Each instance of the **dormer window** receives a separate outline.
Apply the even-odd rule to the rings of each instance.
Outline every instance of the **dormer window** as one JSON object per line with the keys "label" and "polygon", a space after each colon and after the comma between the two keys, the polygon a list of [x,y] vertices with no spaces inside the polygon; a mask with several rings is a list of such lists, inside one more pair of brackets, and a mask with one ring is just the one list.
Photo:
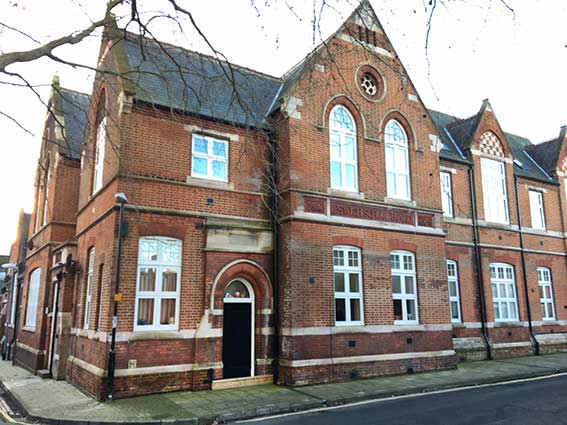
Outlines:
{"label": "dormer window", "polygon": [[509,222],[505,169],[505,165],[503,162],[486,158],[481,158],[482,187],[483,191],[485,221],[506,224],[510,223]]}

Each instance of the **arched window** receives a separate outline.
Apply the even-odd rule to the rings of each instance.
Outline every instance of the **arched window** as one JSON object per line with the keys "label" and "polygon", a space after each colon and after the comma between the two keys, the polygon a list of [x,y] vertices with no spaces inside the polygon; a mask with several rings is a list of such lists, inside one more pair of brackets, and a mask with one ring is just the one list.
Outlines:
{"label": "arched window", "polygon": [[150,236],[140,238],[139,246],[135,317],[135,323],[134,330],[178,330],[180,281],[181,273],[181,258],[182,241],[174,238]]}
{"label": "arched window", "polygon": [[397,121],[392,119],[386,124],[384,132],[385,146],[386,168],[387,197],[408,200],[410,199],[410,181],[408,151],[408,137],[402,125]]}
{"label": "arched window", "polygon": [[344,106],[338,105],[333,108],[330,114],[329,120],[330,136],[330,155],[331,187],[335,189],[349,191],[357,191],[357,155],[356,132],[356,125],[352,116]]}
{"label": "arched window", "polygon": [[495,321],[518,321],[518,315],[517,300],[515,284],[514,270],[512,266],[508,264],[498,263],[491,263],[490,266],[492,295]]}
{"label": "arched window", "polygon": [[88,330],[89,325],[92,301],[93,281],[94,271],[95,249],[94,247],[91,247],[88,252],[87,259],[88,257],[87,274],[87,282],[84,309],[84,319],[83,328]]}
{"label": "arched window", "polygon": [[406,251],[393,251],[390,256],[391,264],[392,288],[394,311],[394,324],[418,324],[418,304],[416,280],[416,276],[415,257],[413,253]]}
{"label": "arched window", "polygon": [[335,301],[335,325],[363,325],[363,318],[362,272],[361,255],[360,249],[352,246],[334,246],[333,251],[334,291]]}
{"label": "arched window", "polygon": [[542,320],[555,320],[555,316],[553,294],[551,272],[549,268],[543,267],[538,267],[537,269],[538,283],[540,296],[540,300]]}
{"label": "arched window", "polygon": [[92,188],[92,194],[96,193],[102,186],[103,182],[103,174],[105,155],[106,132],[107,120],[105,106],[105,92],[103,91],[100,96],[96,120],[97,120],[96,136],[94,150],[94,166]]}
{"label": "arched window", "polygon": [[28,295],[26,313],[25,323],[25,327],[31,329],[35,329],[37,312],[39,292],[40,286],[41,272],[41,268],[36,268],[38,269],[33,270],[29,276],[28,289]]}

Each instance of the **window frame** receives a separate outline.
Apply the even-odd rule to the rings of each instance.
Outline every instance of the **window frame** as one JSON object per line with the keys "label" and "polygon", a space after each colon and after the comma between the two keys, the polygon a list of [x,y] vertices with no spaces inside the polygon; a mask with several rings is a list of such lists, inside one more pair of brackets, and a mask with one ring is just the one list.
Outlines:
{"label": "window frame", "polygon": [[[514,267],[512,265],[504,263],[490,263],[489,267],[491,276],[490,280],[493,306],[494,318],[495,322],[518,322],[519,318],[518,301]],[[508,317],[502,317],[502,305],[506,305]],[[510,306],[514,305],[515,318],[510,316]],[[498,277],[498,268],[504,269],[503,278]],[[503,284],[505,288],[506,296],[501,296],[500,292]],[[508,278],[506,275],[506,270],[510,270],[512,278]],[[513,289],[513,297],[510,297],[508,291],[510,287]],[[496,313],[496,305],[498,305],[498,316]],[[495,269],[497,273],[493,274],[493,269]]]}
{"label": "window frame", "polygon": [[50,164],[49,160],[47,164],[47,169],[45,173],[45,179],[46,179],[44,187],[43,200],[41,227],[45,226],[47,223],[47,219],[49,196],[49,186],[51,179]]}
{"label": "window frame", "polygon": [[[334,299],[334,312],[335,326],[364,326],[364,310],[362,270],[362,253],[360,248],[354,246],[344,245],[333,246],[332,253],[333,275],[333,282],[332,280]],[[337,313],[336,304],[339,299],[345,300],[345,320],[341,321],[337,320]],[[351,315],[351,300],[359,300],[359,310],[360,320],[352,320]],[[336,291],[335,275],[339,273],[343,275],[344,291]],[[357,274],[358,284],[358,291],[351,291],[349,277],[354,274]],[[348,266],[350,254],[354,254],[357,259],[358,266]],[[342,252],[344,261],[343,265],[336,264],[336,252]]]}
{"label": "window frame", "polygon": [[91,315],[92,299],[93,284],[94,270],[95,252],[95,248],[91,247],[88,251],[87,256],[87,273],[85,297],[84,309],[83,324],[83,329],[89,329],[89,324]]}
{"label": "window frame", "polygon": [[37,319],[37,310],[39,302],[39,294],[41,283],[41,268],[38,267],[32,271],[29,275],[28,282],[28,292],[26,310],[26,314],[24,328],[35,331]]}
{"label": "window frame", "polygon": [[[333,107],[330,112],[329,117],[329,169],[330,185],[331,189],[350,192],[358,192],[358,154],[357,131],[357,127],[355,119],[348,109],[344,105],[340,104]],[[339,109],[343,110],[350,119],[354,130],[351,131],[343,127],[334,124],[333,113]],[[333,184],[333,162],[339,163],[340,169],[340,178],[341,184],[337,186]],[[353,166],[354,170],[353,176],[354,178],[352,186],[344,184],[347,166]],[[346,147],[347,145],[346,138],[352,138],[354,145],[353,154],[353,159],[346,158]],[[335,136],[339,138],[338,148],[339,154],[338,156],[334,153],[332,140]]]}
{"label": "window frame", "polygon": [[[180,292],[182,267],[183,241],[177,238],[160,236],[141,236],[138,242],[138,259],[136,277],[136,290],[134,314],[134,331],[179,330],[180,304]],[[157,251],[158,255],[158,261],[150,261],[142,259],[142,243],[146,240],[151,240],[175,242],[179,250],[179,258],[177,262],[163,260],[163,252]],[[142,299],[152,299],[154,303],[153,306],[153,320],[152,324],[144,325],[138,325],[138,319],[139,301]],[[161,311],[161,301],[164,299],[175,299],[175,324],[160,325]],[[140,285],[141,269],[155,269],[155,291],[140,291]],[[162,291],[163,277],[163,270],[167,269],[175,269],[177,275],[176,286],[176,291]]]}
{"label": "window frame", "polygon": [[[446,263],[447,269],[448,289],[450,309],[451,319],[451,323],[462,323],[462,317],[460,297],[459,276],[459,271],[457,262],[453,260],[447,260]],[[453,303],[456,303],[456,310],[458,314],[457,318],[453,318]],[[455,295],[451,295],[451,284],[455,285]],[[450,270],[450,266],[454,266],[454,275],[451,275]]]}
{"label": "window frame", "polygon": [[[536,271],[538,279],[538,286],[540,297],[540,305],[542,308],[542,321],[556,321],[556,314],[554,302],[553,285],[552,278],[551,269],[544,267],[537,267]],[[548,288],[549,292],[549,297],[545,295],[545,288]],[[544,279],[545,273],[547,271],[548,279]],[[548,314],[548,306],[551,310],[551,315]],[[547,311],[544,317],[543,310]]]}
{"label": "window frame", "polygon": [[[393,118],[388,120],[384,128],[384,149],[385,161],[386,189],[387,197],[395,199],[406,200],[411,200],[411,169],[409,161],[409,138],[405,128],[400,121]],[[402,142],[395,140],[393,135],[389,129],[391,124],[397,125],[405,138]],[[401,195],[396,178],[404,176],[406,181],[405,193]],[[402,167],[397,163],[396,158],[398,157],[397,152],[404,155],[406,168]],[[394,192],[389,191],[392,187],[389,184],[389,175],[393,176],[394,180],[393,186]],[[388,159],[391,155],[391,161]]]}
{"label": "window frame", "polygon": [[100,121],[97,127],[95,144],[94,149],[94,164],[93,171],[92,190],[91,194],[94,195],[103,187],[103,179],[105,155],[107,116],[105,115]]}
{"label": "window frame", "polygon": [[[191,153],[191,177],[195,178],[225,182],[229,182],[229,150],[230,148],[229,141],[225,139],[214,137],[198,133],[192,134]],[[225,178],[215,177],[213,172],[212,163],[214,161],[220,162],[224,162],[225,168]],[[207,173],[205,174],[196,173],[194,170],[195,158],[205,159],[207,163]],[[221,143],[224,145],[225,151],[225,158],[212,154],[212,147],[214,142]],[[207,153],[197,152],[195,148],[195,139],[197,138],[203,139],[206,143],[207,147]]]}
{"label": "window frame", "polygon": [[[391,288],[393,304],[393,308],[395,300],[400,300],[402,308],[402,319],[400,320],[394,318],[394,325],[419,325],[419,301],[417,284],[416,263],[416,257],[413,252],[402,250],[395,250],[390,252]],[[415,310],[415,319],[408,319],[407,306],[407,301],[413,301]],[[408,294],[406,291],[406,277],[411,277],[413,284],[413,294]],[[394,292],[393,281],[394,276],[400,276],[400,292],[398,293]],[[412,269],[406,269],[401,266],[404,264],[404,257],[411,257],[412,261]],[[393,263],[393,256],[399,256],[398,260],[399,268],[394,268]]]}
{"label": "window frame", "polygon": [[546,230],[546,226],[545,213],[544,205],[543,192],[537,190],[529,189],[528,192],[530,208],[531,225],[533,229]]}
{"label": "window frame", "polygon": [[[452,182],[452,174],[447,171],[440,171],[440,177],[441,193],[443,216],[446,217],[453,217],[454,215],[453,205]],[[444,177],[446,177],[446,183],[444,186]]]}
{"label": "window frame", "polygon": [[[481,157],[481,163],[482,185],[484,209],[484,221],[503,224],[509,224],[510,219],[509,212],[505,163],[501,161],[489,158]],[[502,193],[496,190],[500,186]]]}

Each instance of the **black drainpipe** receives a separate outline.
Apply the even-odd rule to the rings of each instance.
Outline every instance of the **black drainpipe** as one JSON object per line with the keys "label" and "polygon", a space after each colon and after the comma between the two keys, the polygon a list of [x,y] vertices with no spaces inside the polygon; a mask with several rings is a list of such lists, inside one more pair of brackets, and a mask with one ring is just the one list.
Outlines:
{"label": "black drainpipe", "polygon": [[519,241],[520,245],[521,261],[523,280],[528,319],[528,326],[530,335],[534,344],[535,355],[540,355],[540,346],[533,331],[531,309],[529,299],[528,283],[527,281],[525,256],[523,240],[523,234],[521,220],[521,216],[518,189],[518,179],[516,175],[514,175],[514,187],[516,207],[517,219],[519,231]]}
{"label": "black drainpipe", "polygon": [[474,265],[477,278],[479,302],[481,317],[481,327],[483,336],[487,351],[487,357],[490,361],[493,357],[486,322],[486,311],[484,287],[484,283],[482,263],[478,225],[476,198],[474,171],[472,163],[468,168],[469,188],[473,226],[473,241],[475,253],[475,260]]}
{"label": "black drainpipe", "polygon": [[273,241],[273,277],[272,281],[273,287],[274,310],[273,315],[274,339],[273,350],[273,365],[274,382],[278,384],[279,374],[280,334],[279,325],[280,321],[279,302],[279,247],[280,239],[279,235],[278,210],[277,168],[277,147],[275,134],[271,131],[267,136],[270,149],[271,181],[270,183],[271,195],[271,210]]}

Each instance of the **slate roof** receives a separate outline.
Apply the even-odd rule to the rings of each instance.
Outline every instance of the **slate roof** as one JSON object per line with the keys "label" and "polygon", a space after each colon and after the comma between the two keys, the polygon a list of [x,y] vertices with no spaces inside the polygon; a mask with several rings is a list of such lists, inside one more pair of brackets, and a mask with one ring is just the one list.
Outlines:
{"label": "slate roof", "polygon": [[282,79],[264,74],[201,54],[163,43],[160,43],[128,33],[123,42],[124,50],[128,63],[128,68],[135,72],[129,77],[132,81],[135,92],[134,99],[155,105],[199,115],[211,119],[234,123],[242,126],[265,127],[264,119],[282,83]]}
{"label": "slate roof", "polygon": [[[440,158],[448,160],[454,160],[462,162],[471,162],[461,153],[469,147],[472,134],[476,128],[479,117],[479,113],[467,119],[461,119],[447,114],[432,110],[429,110],[430,115],[434,122],[439,132],[443,146],[440,152]],[[505,132],[504,135],[515,159],[514,166],[514,173],[518,176],[547,183],[557,183],[555,179],[551,178],[545,167],[532,155],[532,151],[536,153],[540,151],[539,145],[535,145],[528,139],[520,136]]]}
{"label": "slate roof", "polygon": [[528,146],[526,149],[533,159],[539,163],[544,170],[550,174],[554,173],[561,150],[562,144],[560,139],[555,139],[536,145]]}
{"label": "slate roof", "polygon": [[89,96],[85,94],[62,88],[59,91],[61,101],[60,105],[61,111],[64,117],[66,144],[65,146],[60,146],[60,150],[62,154],[73,159],[80,159],[83,135],[87,120],[87,113],[89,106]]}

